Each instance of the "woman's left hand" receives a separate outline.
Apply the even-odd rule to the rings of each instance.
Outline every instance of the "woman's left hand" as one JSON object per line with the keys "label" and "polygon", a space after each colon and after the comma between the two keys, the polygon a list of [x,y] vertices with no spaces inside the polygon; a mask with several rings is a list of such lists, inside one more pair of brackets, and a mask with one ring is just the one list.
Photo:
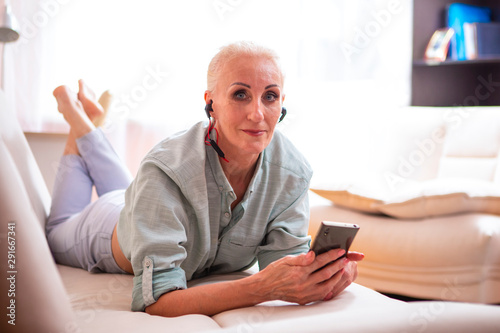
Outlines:
{"label": "woman's left hand", "polygon": [[363,260],[365,254],[349,251],[346,258],[350,260],[345,267],[344,267],[340,273],[342,274],[341,280],[337,283],[333,289],[324,299],[324,301],[330,300],[339,294],[345,289],[356,279],[358,274],[357,269],[357,262]]}

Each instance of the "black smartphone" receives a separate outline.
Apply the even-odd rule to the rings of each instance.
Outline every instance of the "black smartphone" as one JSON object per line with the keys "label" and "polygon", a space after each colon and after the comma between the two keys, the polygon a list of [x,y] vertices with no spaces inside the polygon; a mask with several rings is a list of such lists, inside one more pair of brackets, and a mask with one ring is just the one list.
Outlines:
{"label": "black smartphone", "polygon": [[340,248],[344,249],[347,253],[359,229],[358,225],[349,223],[337,222],[323,221],[312,244],[311,249],[317,255],[321,254],[330,250]]}

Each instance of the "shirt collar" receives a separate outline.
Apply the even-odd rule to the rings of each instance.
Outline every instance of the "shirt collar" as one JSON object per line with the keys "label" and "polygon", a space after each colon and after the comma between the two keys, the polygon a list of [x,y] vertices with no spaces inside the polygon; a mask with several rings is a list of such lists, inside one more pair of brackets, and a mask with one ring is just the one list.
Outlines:
{"label": "shirt collar", "polygon": [[[206,154],[216,182],[219,188],[219,190],[227,192],[234,192],[233,189],[223,171],[220,160],[217,154],[214,149],[210,146],[206,146]],[[257,163],[254,174],[248,187],[243,200],[248,196],[253,193],[256,182],[257,176],[262,168],[263,160],[263,153],[261,153],[258,158]]]}

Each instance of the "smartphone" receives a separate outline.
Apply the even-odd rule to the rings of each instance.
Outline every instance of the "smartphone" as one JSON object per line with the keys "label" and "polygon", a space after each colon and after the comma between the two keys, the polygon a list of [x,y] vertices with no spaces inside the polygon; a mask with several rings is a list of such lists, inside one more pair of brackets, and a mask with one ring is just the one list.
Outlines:
{"label": "smartphone", "polygon": [[349,223],[337,222],[323,221],[319,229],[312,245],[311,250],[315,252],[316,256],[330,250],[340,248],[344,249],[347,253],[359,229],[358,225]]}

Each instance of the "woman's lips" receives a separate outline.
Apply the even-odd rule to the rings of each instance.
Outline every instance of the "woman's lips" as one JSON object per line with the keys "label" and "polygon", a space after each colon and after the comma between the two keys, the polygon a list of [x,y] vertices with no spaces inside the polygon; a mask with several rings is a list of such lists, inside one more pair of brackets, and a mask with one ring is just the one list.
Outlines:
{"label": "woman's lips", "polygon": [[263,130],[255,130],[247,129],[242,131],[249,135],[254,136],[260,136],[264,134],[266,132]]}

